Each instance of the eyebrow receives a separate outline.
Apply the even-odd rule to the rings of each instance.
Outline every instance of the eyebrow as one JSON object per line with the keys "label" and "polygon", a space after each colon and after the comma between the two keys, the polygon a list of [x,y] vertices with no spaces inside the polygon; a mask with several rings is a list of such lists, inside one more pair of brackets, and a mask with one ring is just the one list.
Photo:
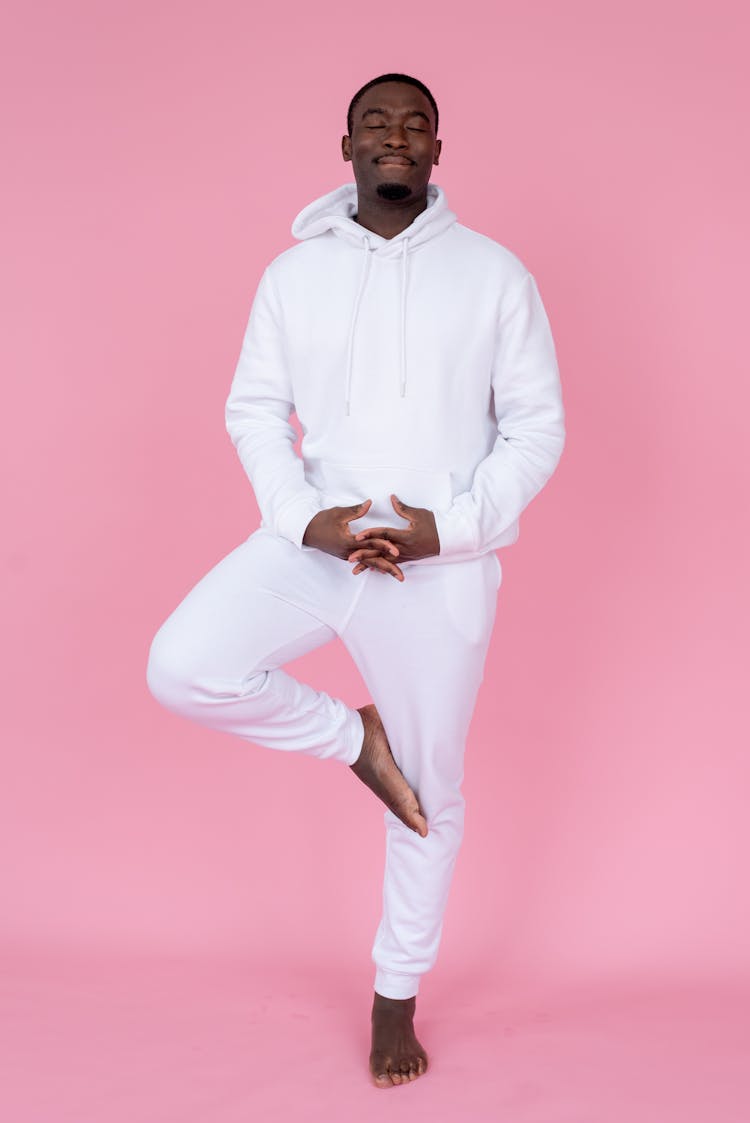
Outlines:
{"label": "eyebrow", "polygon": [[[408,117],[418,116],[423,118],[429,124],[431,123],[427,114],[422,111],[413,109],[414,110],[405,111],[405,116]],[[388,111],[381,108],[368,108],[362,115],[362,120],[370,114],[379,114],[386,115]]]}

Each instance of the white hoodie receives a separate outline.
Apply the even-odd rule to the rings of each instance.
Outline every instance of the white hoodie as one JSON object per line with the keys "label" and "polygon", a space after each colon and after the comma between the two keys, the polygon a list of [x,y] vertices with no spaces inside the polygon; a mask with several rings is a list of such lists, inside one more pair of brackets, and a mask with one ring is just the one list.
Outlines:
{"label": "white hoodie", "polygon": [[[226,426],[253,487],[264,526],[303,549],[302,538],[311,519],[320,509],[373,499],[367,514],[349,524],[352,535],[368,526],[408,527],[389,501],[392,492],[404,503],[434,511],[441,553],[401,565],[425,564],[468,559],[517,541],[519,515],[542,488],[557,466],[565,441],[564,414],[555,349],[547,317],[534,279],[516,255],[490,238],[459,224],[439,186],[428,183],[426,207],[403,232],[388,240],[356,223],[357,185],[350,182],[315,200],[297,215],[291,229],[300,242],[272,259],[259,281],[226,407]],[[303,432],[300,459],[293,448],[297,435],[288,418],[294,408]]]}

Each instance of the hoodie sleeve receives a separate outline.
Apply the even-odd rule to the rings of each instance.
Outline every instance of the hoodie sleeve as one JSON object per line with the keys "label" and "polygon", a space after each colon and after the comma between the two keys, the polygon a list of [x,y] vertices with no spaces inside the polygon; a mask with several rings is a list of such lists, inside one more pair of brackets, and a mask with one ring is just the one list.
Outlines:
{"label": "hoodie sleeve", "polygon": [[294,407],[291,382],[285,359],[283,332],[278,298],[266,268],[256,291],[225,410],[226,427],[252,485],[264,523],[275,533],[301,548],[304,533],[311,519],[324,506],[319,491],[305,479],[303,462],[293,449],[297,434],[288,419]]}
{"label": "hoodie sleeve", "polygon": [[533,276],[527,272],[499,317],[491,377],[498,431],[492,451],[476,466],[470,490],[455,496],[447,512],[434,512],[442,557],[471,552],[479,555],[493,548],[491,543],[513,523],[550,478],[558,464],[565,442],[564,411],[555,349],[549,322]]}

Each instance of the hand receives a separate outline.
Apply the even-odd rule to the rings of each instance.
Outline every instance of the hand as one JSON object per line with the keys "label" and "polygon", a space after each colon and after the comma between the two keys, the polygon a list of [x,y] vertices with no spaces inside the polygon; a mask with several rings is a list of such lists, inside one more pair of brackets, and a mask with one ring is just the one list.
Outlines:
{"label": "hand", "polygon": [[[357,547],[357,541],[352,535],[348,525],[351,521],[363,517],[373,501],[370,498],[357,505],[351,506],[336,506],[319,511],[308,524],[302,539],[303,544],[319,549],[336,557],[348,559],[349,554]],[[376,535],[368,545],[368,557],[372,560],[372,568],[379,568],[384,572],[389,572],[403,580],[403,574],[399,567],[388,561],[387,556],[398,556],[399,548],[385,539]],[[353,572],[359,572],[366,566],[362,565]],[[382,564],[375,564],[378,558]]]}
{"label": "hand", "polygon": [[369,565],[375,568],[391,567],[386,571],[398,570],[403,581],[403,572],[381,555],[383,543],[396,544],[401,560],[414,560],[440,554],[440,543],[433,511],[427,508],[413,507],[403,503],[394,495],[390,495],[391,503],[398,516],[408,521],[409,526],[405,528],[381,527],[370,527],[357,533],[354,542],[367,540],[367,545],[356,549],[347,556],[350,562],[356,558],[359,563],[352,572],[357,573]]}

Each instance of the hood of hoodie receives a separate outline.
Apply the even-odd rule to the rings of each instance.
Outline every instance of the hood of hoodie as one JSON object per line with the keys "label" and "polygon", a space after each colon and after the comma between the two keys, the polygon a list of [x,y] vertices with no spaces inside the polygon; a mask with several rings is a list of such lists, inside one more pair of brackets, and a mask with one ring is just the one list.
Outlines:
{"label": "hood of hoodie", "polygon": [[389,240],[354,221],[358,206],[358,191],[355,183],[347,183],[313,201],[298,214],[292,223],[291,232],[298,240],[306,240],[332,232],[349,243],[363,255],[359,282],[352,306],[348,338],[345,390],[345,412],[350,413],[352,358],[358,313],[367,282],[372,255],[382,258],[400,258],[400,356],[399,385],[401,397],[406,395],[407,381],[406,330],[409,254],[419,246],[441,234],[457,221],[457,215],[448,207],[444,191],[436,183],[427,184],[427,205],[405,229]]}

